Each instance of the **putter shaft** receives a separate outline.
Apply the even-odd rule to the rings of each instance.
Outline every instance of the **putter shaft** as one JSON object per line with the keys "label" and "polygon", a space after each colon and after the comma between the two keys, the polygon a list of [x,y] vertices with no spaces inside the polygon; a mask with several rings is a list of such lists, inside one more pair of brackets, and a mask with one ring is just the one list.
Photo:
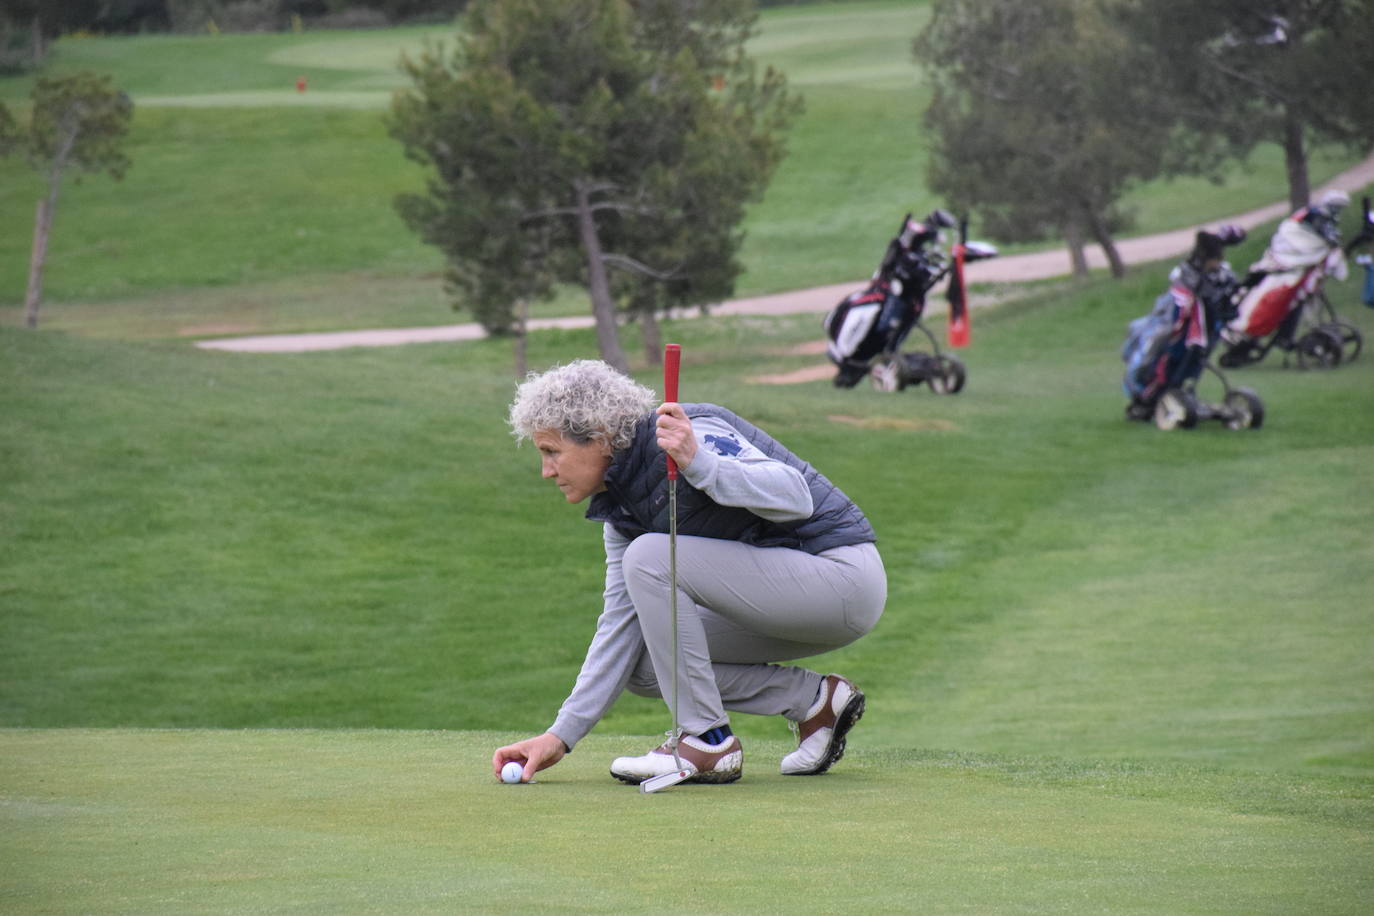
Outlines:
{"label": "putter shaft", "polygon": [[671,702],[672,722],[671,747],[676,767],[679,771],[683,769],[678,749],[681,732],[679,713],[679,658],[680,652],[678,624],[677,567],[676,560],[677,516],[676,479],[669,479],[669,525],[670,611],[673,639],[673,652]]}

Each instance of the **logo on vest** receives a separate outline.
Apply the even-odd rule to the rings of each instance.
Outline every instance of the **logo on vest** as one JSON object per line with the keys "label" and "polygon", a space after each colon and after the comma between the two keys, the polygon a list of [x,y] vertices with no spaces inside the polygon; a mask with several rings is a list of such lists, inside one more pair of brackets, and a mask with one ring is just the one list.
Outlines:
{"label": "logo on vest", "polygon": [[705,443],[716,451],[718,455],[729,457],[735,457],[740,454],[742,447],[738,440],[732,436],[718,436],[709,434],[704,437]]}

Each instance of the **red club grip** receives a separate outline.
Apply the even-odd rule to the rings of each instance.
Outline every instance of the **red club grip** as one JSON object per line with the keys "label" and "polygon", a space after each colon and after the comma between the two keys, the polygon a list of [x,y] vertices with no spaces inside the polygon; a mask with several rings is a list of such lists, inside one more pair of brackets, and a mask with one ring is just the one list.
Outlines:
{"label": "red club grip", "polygon": [[[678,383],[680,366],[681,348],[679,344],[666,344],[664,355],[664,394],[665,402],[678,402]],[[677,480],[678,467],[672,457],[667,456],[667,471],[669,480]]]}

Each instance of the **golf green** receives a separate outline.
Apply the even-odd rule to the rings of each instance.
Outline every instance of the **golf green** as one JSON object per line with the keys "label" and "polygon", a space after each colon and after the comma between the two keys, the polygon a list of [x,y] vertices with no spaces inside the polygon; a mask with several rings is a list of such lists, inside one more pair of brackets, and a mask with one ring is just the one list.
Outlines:
{"label": "golf green", "polygon": [[532,785],[505,786],[490,773],[490,751],[510,735],[403,731],[259,731],[13,730],[0,732],[5,774],[0,802],[0,902],[7,913],[462,912],[770,913],[983,912],[1366,913],[1374,888],[1369,835],[1371,804],[1340,781],[1236,775],[1155,765],[1065,763],[856,749],[825,777],[782,777],[775,770],[782,743],[752,743],[743,780],[729,786],[680,786],[648,796],[607,776],[607,761],[654,739],[590,737],[565,762]]}

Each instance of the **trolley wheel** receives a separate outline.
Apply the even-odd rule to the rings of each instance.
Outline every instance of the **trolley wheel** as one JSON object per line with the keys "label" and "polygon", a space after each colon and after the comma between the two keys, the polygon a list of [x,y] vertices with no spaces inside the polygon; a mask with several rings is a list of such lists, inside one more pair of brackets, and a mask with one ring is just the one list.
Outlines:
{"label": "trolley wheel", "polygon": [[1226,423],[1227,428],[1234,430],[1247,429],[1257,429],[1262,426],[1264,417],[1264,405],[1257,393],[1248,388],[1241,387],[1229,390],[1224,399],[1224,404],[1231,416]]}
{"label": "trolley wheel", "polygon": [[927,381],[933,392],[940,394],[955,394],[963,389],[966,379],[966,369],[963,363],[956,357],[943,354],[937,358],[936,372]]}
{"label": "trolley wheel", "polygon": [[1363,341],[1362,334],[1358,328],[1347,322],[1339,320],[1321,324],[1318,328],[1326,330],[1340,339],[1342,343],[1342,356],[1341,361],[1347,363],[1356,359],[1362,351]]}
{"label": "trolley wheel", "polygon": [[837,372],[833,379],[834,387],[848,389],[856,386],[868,372],[868,365],[845,360],[838,364]]}
{"label": "trolley wheel", "polygon": [[1134,422],[1145,422],[1150,420],[1153,415],[1153,407],[1134,400],[1126,405],[1124,413],[1126,420]]}
{"label": "trolley wheel", "polygon": [[902,390],[906,384],[899,363],[892,359],[882,359],[875,363],[870,372],[870,380],[874,389],[883,392],[894,392]]}
{"label": "trolley wheel", "polygon": [[1298,368],[1332,369],[1339,365],[1342,357],[1343,343],[1340,336],[1323,326],[1313,329],[1301,337],[1296,344]]}
{"label": "trolley wheel", "polygon": [[1197,399],[1192,393],[1183,389],[1168,389],[1160,398],[1155,408],[1154,417],[1155,425],[1162,430],[1172,430],[1176,428],[1190,429],[1197,425],[1199,412]]}

